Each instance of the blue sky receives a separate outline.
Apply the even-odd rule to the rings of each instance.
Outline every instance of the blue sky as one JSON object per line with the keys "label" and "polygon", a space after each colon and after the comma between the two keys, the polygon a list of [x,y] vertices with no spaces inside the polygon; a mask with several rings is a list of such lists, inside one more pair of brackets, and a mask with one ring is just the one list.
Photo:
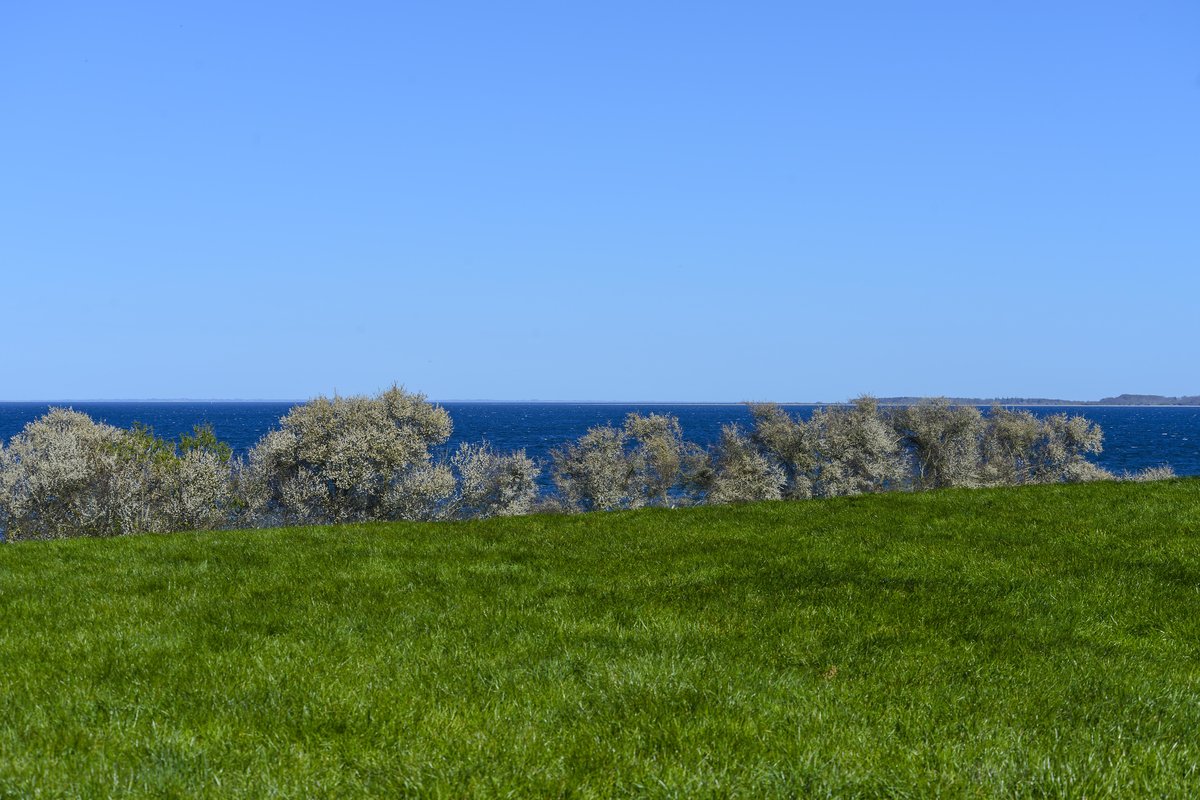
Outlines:
{"label": "blue sky", "polygon": [[0,300],[5,328],[0,399],[165,398],[303,398],[319,393],[371,392],[397,381],[436,399],[649,400],[841,400],[859,393],[1095,397],[1121,391],[1200,394],[1200,6],[1193,2],[697,3],[7,3],[0,10]]}

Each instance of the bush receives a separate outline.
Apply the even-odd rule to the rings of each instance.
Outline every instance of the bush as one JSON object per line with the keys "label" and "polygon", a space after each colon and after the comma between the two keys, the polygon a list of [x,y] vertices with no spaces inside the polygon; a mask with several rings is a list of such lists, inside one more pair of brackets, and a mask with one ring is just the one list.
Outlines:
{"label": "bush", "polygon": [[1025,409],[1019,412],[994,406],[985,417],[980,446],[979,485],[999,486],[1031,483],[1072,482],[1113,479],[1114,475],[1089,460],[1088,456],[1102,452],[1102,432],[1099,426],[1080,415],[1055,414],[1040,419]]}
{"label": "bush", "polygon": [[552,476],[561,497],[570,509],[577,511],[608,510],[658,505],[663,506],[689,502],[683,488],[691,483],[690,476],[704,460],[703,450],[685,441],[677,418],[669,415],[630,413],[620,429],[610,425],[593,427],[580,439],[552,451],[553,467]]}
{"label": "bush", "polygon": [[280,421],[281,428],[266,435],[252,450],[238,481],[249,512],[255,520],[312,523],[329,523],[378,519],[426,519],[438,517],[454,491],[454,478],[448,466],[432,463],[431,449],[445,442],[451,431],[451,421],[445,410],[427,402],[424,397],[395,386],[375,397],[320,398],[293,408]]}
{"label": "bush", "polygon": [[815,459],[814,494],[827,497],[858,494],[902,488],[908,475],[900,440],[894,429],[881,415],[876,401],[870,397],[859,397],[851,405],[817,409],[808,422],[815,445]]}
{"label": "bush", "polygon": [[50,538],[74,535],[110,535],[121,532],[107,496],[113,483],[116,445],[122,434],[119,429],[96,423],[87,415],[63,408],[52,408],[45,416],[26,425],[4,450],[0,464],[0,505],[3,509],[7,539]]}
{"label": "bush", "polygon": [[768,459],[782,470],[785,476],[783,496],[792,499],[807,499],[813,496],[818,464],[817,445],[817,435],[814,426],[790,415],[778,405],[769,403],[750,404],[749,410],[753,420],[752,441]]}
{"label": "bush", "polygon": [[234,483],[232,477],[232,450],[228,444],[218,441],[210,426],[194,427],[193,435],[182,436],[177,457],[169,461],[163,484],[162,504],[166,530],[176,531],[220,528],[228,524],[235,509]]}
{"label": "bush", "polygon": [[979,486],[983,483],[982,468],[982,443],[985,420],[974,406],[954,406],[944,399],[935,399],[895,410],[891,415],[893,427],[903,443],[909,448],[913,461],[913,486],[918,489]]}
{"label": "bush", "polygon": [[[884,413],[869,396],[847,405],[818,408],[808,420],[797,419],[775,404],[751,404],[752,431],[727,424],[708,452],[685,440],[677,417],[659,414],[629,414],[621,427],[599,426],[553,452],[552,477],[557,493],[540,494],[538,465],[522,451],[502,455],[486,444],[464,444],[443,464],[432,455],[449,437],[452,423],[445,410],[395,386],[375,397],[323,398],[295,407],[239,461],[209,428],[199,428],[176,444],[162,440],[142,425],[123,431],[68,409],[54,408],[0,448],[0,531],[7,539],[118,535],[122,533],[279,524],[519,515],[536,511],[586,511],[686,504],[698,500],[718,504],[896,490],[1112,479],[1089,458],[1102,451],[1101,428],[1082,417],[1056,414],[1044,418],[996,407],[984,414],[939,399]],[[1123,476],[1125,480],[1157,480],[1174,476],[1168,466]]]}
{"label": "bush", "polygon": [[478,445],[463,443],[452,458],[451,463],[458,478],[458,493],[454,503],[455,516],[471,518],[485,518],[493,516],[512,516],[530,513],[538,494],[537,478],[541,471],[533,460],[527,457],[524,450],[505,455],[497,453],[486,443]]}
{"label": "bush", "polygon": [[1126,481],[1145,482],[1157,481],[1174,479],[1177,475],[1171,466],[1165,464],[1154,467],[1149,467],[1135,473],[1126,472],[1121,478]]}
{"label": "bush", "polygon": [[633,491],[633,467],[624,450],[627,437],[623,430],[609,425],[592,427],[579,439],[551,451],[553,465],[552,478],[560,494],[570,509],[577,511],[610,510],[641,507],[642,501],[641,494]]}
{"label": "bush", "polygon": [[983,485],[996,486],[1025,484],[1036,481],[1039,467],[1037,449],[1043,434],[1041,421],[1028,410],[1014,411],[994,405],[987,415],[981,446],[980,480]]}
{"label": "bush", "polygon": [[653,506],[671,506],[688,503],[692,500],[685,492],[685,488],[693,483],[692,477],[705,461],[705,453],[701,448],[684,440],[679,420],[671,415],[655,414],[643,415],[632,413],[626,416],[623,432],[631,448],[628,455],[631,465],[631,490],[639,495],[642,504]]}
{"label": "bush", "polygon": [[221,526],[229,520],[232,491],[229,448],[217,442],[211,430],[197,428],[194,436],[183,438],[181,448],[154,436],[152,429],[137,425],[128,431],[96,422],[85,414],[62,408],[52,408],[45,416],[28,424],[0,453],[0,522],[8,539],[119,535],[138,532],[159,532]]}
{"label": "bush", "polygon": [[720,440],[712,452],[709,469],[700,477],[700,483],[704,489],[706,501],[712,504],[727,504],[780,499],[788,479],[784,469],[770,460],[736,424],[723,426]]}
{"label": "bush", "polygon": [[1035,447],[1035,460],[1034,478],[1039,482],[1078,482],[1094,480],[1110,479],[1115,476],[1086,459],[1088,454],[1094,455],[1102,452],[1103,435],[1100,427],[1081,416],[1058,413],[1042,419],[1042,437]]}

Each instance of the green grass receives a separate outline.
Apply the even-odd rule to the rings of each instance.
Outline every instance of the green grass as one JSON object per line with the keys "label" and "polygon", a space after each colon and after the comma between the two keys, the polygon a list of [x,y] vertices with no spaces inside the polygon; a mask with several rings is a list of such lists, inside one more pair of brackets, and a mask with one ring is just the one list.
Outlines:
{"label": "green grass", "polygon": [[0,797],[197,796],[867,796],[1193,797],[1200,794],[1200,479],[1151,484],[1101,484],[876,496],[842,500],[436,524],[389,524],[0,545]]}

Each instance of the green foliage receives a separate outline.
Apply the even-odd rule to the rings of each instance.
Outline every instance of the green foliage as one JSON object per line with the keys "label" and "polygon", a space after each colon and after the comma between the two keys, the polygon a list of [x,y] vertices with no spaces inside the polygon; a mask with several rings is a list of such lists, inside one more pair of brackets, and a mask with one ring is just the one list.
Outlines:
{"label": "green foliage", "polygon": [[211,425],[206,424],[201,426],[194,426],[192,435],[185,434],[181,436],[180,451],[185,454],[196,452],[212,454],[221,464],[228,464],[232,459],[233,452],[231,447],[228,443],[218,440]]}
{"label": "green foliage", "polygon": [[427,524],[399,523],[30,543],[0,548],[0,797],[870,797],[1193,798],[1200,787],[1200,686],[1197,682],[1200,480],[1189,480],[886,494],[804,502]]}
{"label": "green foliage", "polygon": [[116,456],[116,460],[151,469],[169,469],[169,464],[176,457],[175,447],[169,442],[154,435],[153,428],[136,420],[128,430],[106,443],[106,450]]}

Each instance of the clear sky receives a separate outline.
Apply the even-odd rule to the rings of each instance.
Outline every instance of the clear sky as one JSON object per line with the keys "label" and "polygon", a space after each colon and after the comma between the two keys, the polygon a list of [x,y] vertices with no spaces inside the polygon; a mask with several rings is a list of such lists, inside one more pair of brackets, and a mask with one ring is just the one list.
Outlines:
{"label": "clear sky", "polygon": [[375,391],[396,381],[435,399],[650,400],[841,400],[857,394],[1096,397],[1119,392],[1200,394],[1200,4],[1189,2],[639,2],[7,3],[0,6],[0,354],[0,400],[112,398],[282,398]]}

